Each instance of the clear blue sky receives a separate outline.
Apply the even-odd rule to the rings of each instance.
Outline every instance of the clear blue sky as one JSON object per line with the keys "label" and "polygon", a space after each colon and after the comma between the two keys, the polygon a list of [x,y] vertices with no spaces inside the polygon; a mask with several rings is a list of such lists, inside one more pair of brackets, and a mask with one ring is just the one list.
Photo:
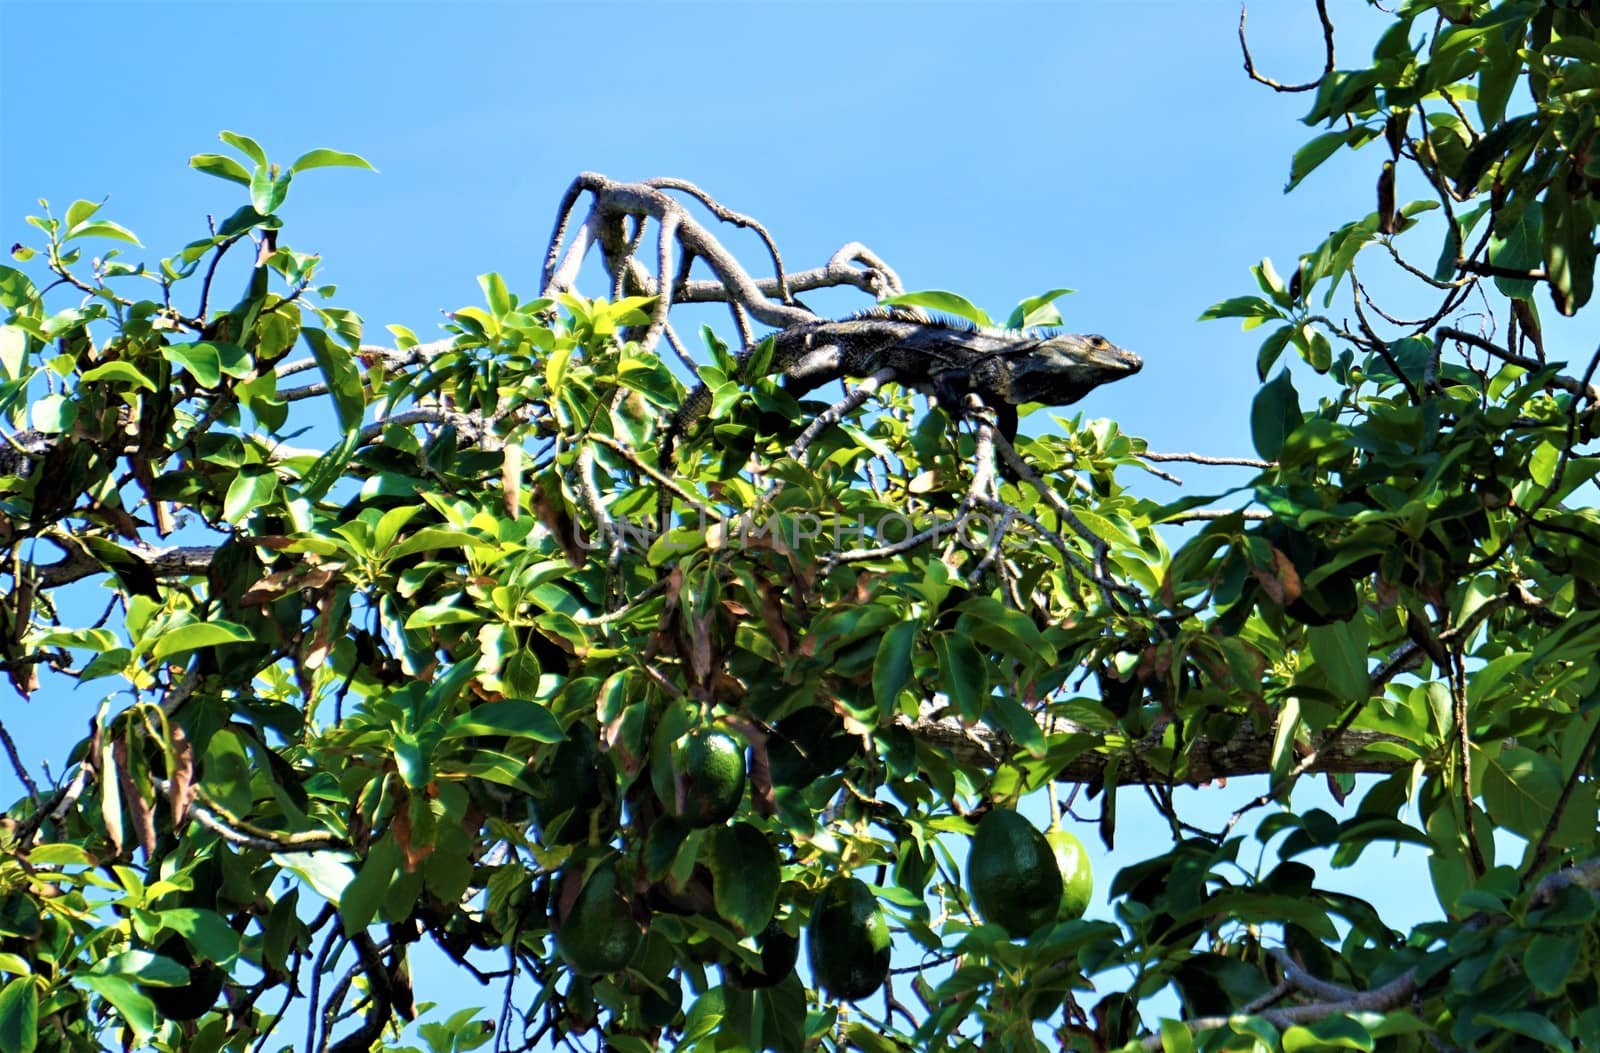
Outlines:
{"label": "clear blue sky", "polygon": [[[1083,408],[1150,440],[1152,449],[1250,455],[1248,417],[1259,334],[1194,319],[1213,301],[1254,290],[1248,266],[1271,254],[1285,272],[1333,226],[1370,211],[1378,157],[1328,165],[1291,197],[1282,193],[1292,152],[1315,132],[1297,123],[1310,101],[1249,84],[1241,69],[1232,0],[999,3],[355,3],[0,3],[0,239],[33,243],[23,219],[45,195],[60,212],[75,198],[110,198],[103,214],[135,230],[154,260],[200,235],[206,212],[225,216],[241,203],[240,188],[187,170],[188,155],[221,150],[219,129],[248,133],[284,162],[315,146],[361,152],[382,174],[332,169],[305,173],[291,193],[283,242],[325,256],[323,278],[341,286],[337,302],[363,314],[372,341],[393,321],[433,338],[441,310],[479,301],[476,274],[500,270],[514,290],[532,296],[556,201],[574,174],[587,168],[621,179],[667,174],[689,179],[769,227],[792,268],[818,265],[844,241],[862,240],[898,269],[910,288],[951,288],[1001,316],[1019,299],[1064,284],[1080,291],[1061,303],[1069,327],[1102,333],[1145,356],[1143,375],[1094,393]],[[1256,60],[1281,80],[1305,80],[1321,69],[1320,37],[1312,4],[1262,0],[1250,16]],[[1367,895],[1402,922],[1438,912],[1414,852],[1388,865],[1373,848],[1366,874],[1332,874],[1328,883]],[[84,727],[98,694],[0,701],[0,717],[34,755]],[[1160,850],[1162,830],[1137,792],[1125,792],[1116,857],[1093,846],[1100,894],[1117,868]],[[1340,43],[1352,64],[1368,55],[1367,4],[1348,0],[1333,6],[1356,30]],[[493,1002],[468,981],[450,994],[456,1005]],[[1260,786],[1247,779],[1222,793],[1232,805]],[[754,260],[755,243],[730,234],[728,243]],[[1179,473],[1203,488],[1202,468]]]}

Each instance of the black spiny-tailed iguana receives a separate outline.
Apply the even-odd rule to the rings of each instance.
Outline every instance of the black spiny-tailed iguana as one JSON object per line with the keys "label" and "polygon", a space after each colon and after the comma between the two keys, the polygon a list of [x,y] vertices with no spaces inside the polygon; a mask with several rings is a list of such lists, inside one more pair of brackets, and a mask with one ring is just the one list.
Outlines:
{"label": "black spiny-tailed iguana", "polygon": [[[1001,432],[1009,442],[1017,430],[1017,406],[1030,402],[1058,406],[1074,403],[1096,387],[1141,371],[1141,358],[1097,335],[985,328],[931,316],[904,308],[877,309],[843,320],[819,320],[791,326],[774,334],[769,373],[783,373],[786,389],[798,397],[838,378],[886,375],[893,381],[934,395],[952,416],[960,414],[965,394],[972,393],[996,413]],[[709,411],[712,396],[703,383],[690,393],[671,420],[663,441],[661,465],[671,466],[674,448],[692,425]],[[663,524],[671,495],[663,494]],[[740,356],[741,373],[749,357],[748,351]]]}

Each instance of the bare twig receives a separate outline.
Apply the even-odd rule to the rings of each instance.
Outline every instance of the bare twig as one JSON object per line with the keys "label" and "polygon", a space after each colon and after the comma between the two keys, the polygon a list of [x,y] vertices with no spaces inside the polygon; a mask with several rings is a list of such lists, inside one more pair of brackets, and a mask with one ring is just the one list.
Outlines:
{"label": "bare twig", "polygon": [[1160,521],[1164,524],[1179,524],[1189,522],[1208,522],[1238,516],[1248,521],[1268,521],[1272,515],[1264,510],[1195,510],[1178,514]]}
{"label": "bare twig", "polygon": [[[1435,331],[1440,340],[1451,340],[1479,349],[1508,364],[1520,367],[1531,372],[1543,368],[1545,364],[1539,360],[1515,353],[1471,332],[1451,327],[1440,327]],[[1600,390],[1591,384],[1563,374],[1558,374],[1545,381],[1550,386],[1587,399],[1592,402],[1600,402]]]}
{"label": "bare twig", "polygon": [[895,375],[893,369],[883,369],[864,379],[844,397],[816,416],[786,452],[789,457],[796,460],[801,459],[811,444],[825,429],[841,420],[844,416],[864,403],[884,384],[892,380]]}
{"label": "bare twig", "polygon": [[1596,719],[1595,724],[1585,744],[1552,809],[1551,817],[1534,848],[1527,868],[1530,873],[1537,872],[1547,862],[1556,832],[1578,785],[1588,769],[1600,740],[1600,719]]}
{"label": "bare twig", "polygon": [[1249,467],[1264,470],[1276,467],[1276,463],[1255,458],[1210,456],[1193,453],[1162,453],[1148,451],[1137,454],[1140,459],[1161,463],[1172,462],[1184,462],[1204,465]]}
{"label": "bare twig", "polygon": [[1248,45],[1246,33],[1247,8],[1242,3],[1238,29],[1238,36],[1243,56],[1245,71],[1251,79],[1282,93],[1293,93],[1309,91],[1318,87],[1322,81],[1335,67],[1334,27],[1328,14],[1326,0],[1316,0],[1316,7],[1322,26],[1325,50],[1325,64],[1322,72],[1317,79],[1301,84],[1287,85],[1261,74],[1256,70]]}
{"label": "bare twig", "polygon": [[25,788],[36,812],[41,809],[41,800],[37,786],[21,759],[13,740],[3,723],[0,723],[0,741],[3,745],[14,771]]}

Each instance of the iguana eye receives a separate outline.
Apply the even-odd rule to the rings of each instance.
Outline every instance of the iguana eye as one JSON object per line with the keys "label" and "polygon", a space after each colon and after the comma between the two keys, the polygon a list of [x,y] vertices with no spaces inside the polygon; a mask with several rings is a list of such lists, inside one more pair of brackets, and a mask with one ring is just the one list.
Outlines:
{"label": "iguana eye", "polygon": [[1096,348],[1102,348],[1107,346],[1107,341],[1103,336],[1095,335],[1090,337],[1090,345]]}

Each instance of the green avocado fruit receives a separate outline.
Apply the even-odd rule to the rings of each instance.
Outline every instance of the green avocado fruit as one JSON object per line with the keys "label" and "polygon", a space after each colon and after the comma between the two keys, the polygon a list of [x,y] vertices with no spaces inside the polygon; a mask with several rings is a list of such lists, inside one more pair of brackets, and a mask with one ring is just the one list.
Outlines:
{"label": "green avocado fruit", "polygon": [[532,800],[534,815],[547,844],[572,843],[586,840],[590,831],[591,817],[603,809],[603,826],[610,826],[615,820],[615,769],[610,757],[597,753],[595,732],[580,722],[542,763],[524,776],[537,790]]}
{"label": "green avocado fruit", "polygon": [[[719,727],[693,728],[675,741],[659,735],[652,747],[651,782],[667,814],[693,827],[705,827],[723,823],[737,811],[745,786],[745,743]],[[681,781],[683,792],[680,800],[679,787]]]}
{"label": "green avocado fruit", "polygon": [[968,864],[968,887],[979,913],[987,921],[1000,925],[1014,939],[1056,919],[1063,901],[1063,881],[1052,847],[1038,830],[1014,810],[995,808],[981,819],[972,840]]}
{"label": "green avocado fruit", "polygon": [[1045,839],[1051,848],[1062,880],[1061,908],[1057,916],[1058,922],[1080,919],[1087,909],[1093,892],[1092,870],[1086,850],[1079,838],[1065,829],[1055,829],[1045,832]]}
{"label": "green avocado fruit", "polygon": [[613,973],[628,965],[641,945],[643,934],[633,915],[632,908],[620,890],[615,871],[608,866],[597,870],[590,876],[555,935],[556,949],[577,974],[588,976],[597,976]]}
{"label": "green avocado fruit", "polygon": [[793,971],[798,957],[799,941],[797,937],[786,932],[780,923],[774,918],[756,938],[756,946],[760,955],[761,965],[760,970],[746,968],[737,964],[730,967],[730,974],[737,986],[747,989],[772,987],[786,979]]}
{"label": "green avocado fruit", "polygon": [[188,1021],[198,1019],[214,1007],[222,990],[226,974],[218,965],[208,961],[196,963],[191,952],[182,937],[174,935],[164,939],[155,952],[188,968],[190,979],[188,984],[171,987],[140,985],[140,990],[148,997],[162,1016],[169,1020]]}
{"label": "green avocado fruit", "polygon": [[840,877],[826,885],[814,904],[807,931],[808,961],[817,982],[838,998],[852,1000],[865,998],[879,989],[887,976],[891,958],[889,927],[870,888],[859,879]]}
{"label": "green avocado fruit", "polygon": [[809,706],[781,719],[776,726],[777,734],[768,736],[767,745],[770,772],[774,786],[803,789],[816,780],[837,772],[849,762],[859,749],[860,741],[844,732],[842,719],[835,713],[821,706]]}

